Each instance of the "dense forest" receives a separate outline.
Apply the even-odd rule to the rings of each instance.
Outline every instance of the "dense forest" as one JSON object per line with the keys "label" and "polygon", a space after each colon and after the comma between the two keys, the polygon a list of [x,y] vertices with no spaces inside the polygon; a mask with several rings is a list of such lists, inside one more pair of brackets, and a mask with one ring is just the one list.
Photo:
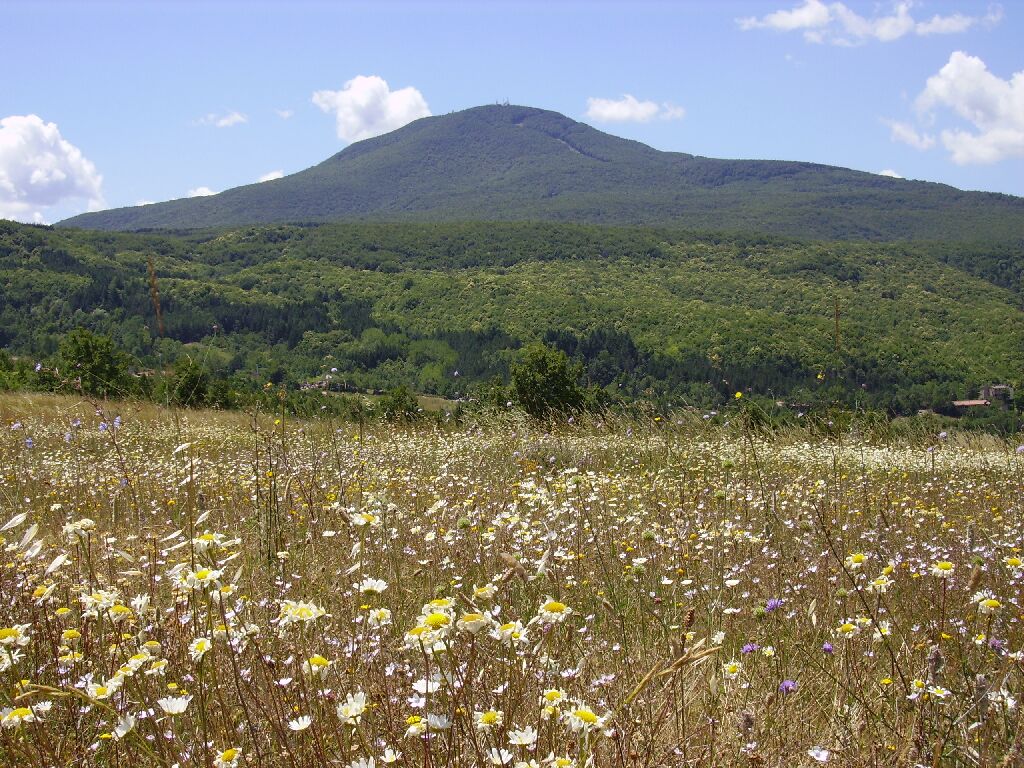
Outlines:
{"label": "dense forest", "polygon": [[152,388],[154,377],[202,375],[211,400],[230,405],[232,394],[274,385],[342,391],[382,391],[400,387],[453,399],[479,398],[507,379],[521,347],[535,341],[563,351],[578,367],[583,382],[615,399],[644,399],[660,405],[714,407],[740,391],[803,409],[831,403],[910,414],[923,407],[950,413],[951,402],[993,382],[1020,385],[1024,362],[1021,249],[985,243],[864,243],[805,241],[778,236],[710,235],[675,230],[554,224],[337,224],[135,234],[55,229],[0,221],[0,377],[10,385],[56,386],[69,332],[79,328],[109,340],[129,376],[118,386]]}

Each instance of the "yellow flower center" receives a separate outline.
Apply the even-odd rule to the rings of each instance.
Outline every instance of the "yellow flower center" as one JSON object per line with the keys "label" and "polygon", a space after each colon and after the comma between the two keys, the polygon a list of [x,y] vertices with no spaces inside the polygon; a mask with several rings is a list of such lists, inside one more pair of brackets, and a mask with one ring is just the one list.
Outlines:
{"label": "yellow flower center", "polygon": [[592,725],[598,722],[598,718],[595,713],[594,713],[588,709],[578,709],[574,711],[574,715],[580,720],[589,725]]}
{"label": "yellow flower center", "polygon": [[566,609],[566,605],[560,602],[556,601],[549,601],[543,606],[544,610],[550,613],[563,613]]}
{"label": "yellow flower center", "polygon": [[435,612],[428,615],[424,620],[424,624],[425,624],[432,629],[439,629],[449,624],[451,620],[449,616],[443,613]]}

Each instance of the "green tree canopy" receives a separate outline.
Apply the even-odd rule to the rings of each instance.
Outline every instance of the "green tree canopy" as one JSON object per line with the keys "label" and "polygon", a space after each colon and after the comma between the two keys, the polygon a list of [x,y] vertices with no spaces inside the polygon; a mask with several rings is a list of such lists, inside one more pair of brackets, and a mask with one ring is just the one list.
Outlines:
{"label": "green tree canopy", "polygon": [[511,385],[515,401],[527,412],[536,417],[542,417],[553,412],[580,410],[586,406],[586,392],[579,382],[583,368],[577,364],[571,364],[565,353],[541,343],[532,343],[520,350],[518,361],[511,366]]}
{"label": "green tree canopy", "polygon": [[109,336],[95,334],[85,329],[75,329],[66,335],[61,342],[59,351],[63,372],[67,378],[77,379],[83,392],[104,397],[122,393],[126,387],[127,369],[125,357],[117,348]]}

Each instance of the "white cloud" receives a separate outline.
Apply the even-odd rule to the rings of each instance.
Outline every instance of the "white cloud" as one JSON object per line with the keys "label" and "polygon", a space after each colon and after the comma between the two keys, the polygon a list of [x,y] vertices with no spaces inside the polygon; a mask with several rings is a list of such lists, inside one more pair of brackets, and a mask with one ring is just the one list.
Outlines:
{"label": "white cloud", "polygon": [[892,141],[906,144],[918,150],[927,150],[935,145],[935,138],[925,133],[918,132],[915,127],[907,123],[891,120],[884,120],[882,121],[890,127],[890,138]]}
{"label": "white cloud", "polygon": [[26,116],[10,116],[0,119],[0,218],[10,218],[21,221],[43,222],[45,218],[41,210],[67,200],[84,199],[89,210],[96,210],[104,206],[101,190],[102,178],[94,164],[85,157],[79,149],[63,138],[56,124],[44,122],[39,116],[31,114]]}
{"label": "white cloud", "polygon": [[134,206],[140,206],[151,205],[155,203],[155,201],[143,199],[144,200],[139,200],[135,202]]}
{"label": "white cloud", "polygon": [[660,118],[666,120],[676,120],[683,119],[686,113],[685,108],[667,102],[662,104],[662,110]]}
{"label": "white cloud", "polygon": [[904,177],[895,171],[891,169],[883,169],[877,173],[877,175],[884,176],[896,179],[903,179]]}
{"label": "white cloud", "polygon": [[819,28],[827,26],[831,20],[831,16],[828,6],[818,0],[806,0],[802,5],[790,10],[781,10],[770,13],[760,19],[753,17],[742,18],[737,20],[742,30],[761,28],[768,28],[783,31],[803,30]]}
{"label": "white cloud", "polygon": [[208,187],[202,186],[189,190],[186,197],[192,198],[213,195],[217,193]]}
{"label": "white cloud", "polygon": [[940,135],[943,144],[956,164],[991,163],[1010,157],[1024,157],[1024,69],[1005,80],[991,73],[980,58],[956,50],[938,73],[929,78],[922,93],[917,98],[916,105],[921,112],[930,115],[939,108],[948,109],[973,126],[974,131],[961,129],[943,130]]}
{"label": "white cloud", "polygon": [[318,90],[312,96],[313,103],[324,111],[335,115],[337,136],[349,143],[373,137],[399,128],[414,120],[432,115],[422,94],[412,86],[392,91],[386,81],[378,76],[364,76],[360,75],[346,82],[340,91]]}
{"label": "white cloud", "polygon": [[910,12],[914,4],[908,0],[893,3],[891,13],[872,16],[862,16],[841,2],[826,3],[821,0],[805,0],[802,4],[787,10],[778,10],[761,17],[747,17],[736,20],[742,30],[767,29],[783,32],[801,31],[807,41],[815,43],[829,42],[835,45],[855,45],[870,41],[890,42],[912,34],[920,36],[962,33],[979,24],[994,25],[1002,19],[1002,9],[997,5],[991,6],[984,17],[966,15],[958,12],[946,16],[936,15],[925,21],[917,21]]}
{"label": "white cloud", "polygon": [[917,33],[921,35],[944,34],[954,34],[966,31],[978,21],[975,17],[970,17],[959,13],[955,13],[949,16],[943,17],[937,15],[927,22],[919,22],[916,26]]}
{"label": "white cloud", "polygon": [[219,128],[225,128],[240,124],[246,123],[248,120],[247,116],[236,111],[234,111],[221,115],[214,113],[210,113],[197,120],[195,124],[211,126]]}
{"label": "white cloud", "polygon": [[260,176],[257,181],[260,183],[278,179],[282,178],[284,174],[283,170],[275,170]]}
{"label": "white cloud", "polygon": [[681,119],[685,116],[685,108],[666,102],[660,104],[653,101],[640,101],[630,94],[626,94],[620,99],[588,98],[586,116],[593,120],[601,122],[648,122],[656,118],[668,120]]}
{"label": "white cloud", "polygon": [[282,119],[286,120],[290,118],[294,115],[294,111],[290,109],[276,109],[275,111],[278,116]]}

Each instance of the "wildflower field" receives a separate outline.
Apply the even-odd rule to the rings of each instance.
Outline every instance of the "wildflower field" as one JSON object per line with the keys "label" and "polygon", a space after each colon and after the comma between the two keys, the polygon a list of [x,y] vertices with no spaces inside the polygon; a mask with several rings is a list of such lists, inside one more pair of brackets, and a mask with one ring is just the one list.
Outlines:
{"label": "wildflower field", "polygon": [[299,422],[271,414],[184,412],[47,397],[7,396],[0,401],[0,515],[4,551],[0,585],[0,766],[424,766],[732,766],[1019,765],[1024,758],[1019,706],[1024,656],[1020,588],[1024,563],[1024,451],[991,438],[877,442],[854,432],[817,437],[809,431],[767,436],[745,429],[740,410],[729,425],[699,419],[536,424],[512,417],[461,427]]}

